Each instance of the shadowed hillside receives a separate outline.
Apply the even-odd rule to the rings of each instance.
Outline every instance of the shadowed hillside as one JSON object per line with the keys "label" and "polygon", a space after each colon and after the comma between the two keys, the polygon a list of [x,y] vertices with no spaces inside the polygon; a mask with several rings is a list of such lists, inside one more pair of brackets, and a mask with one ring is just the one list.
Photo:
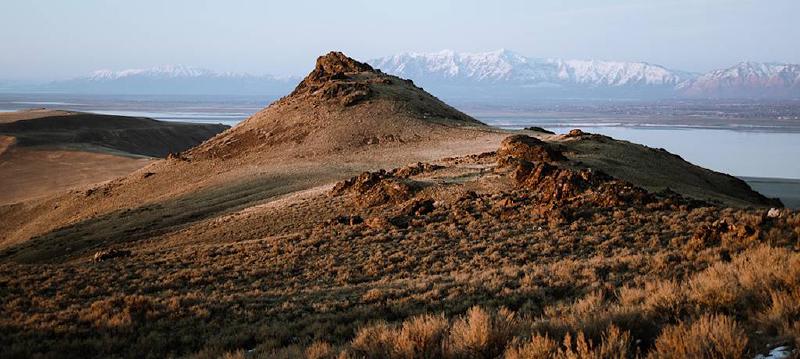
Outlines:
{"label": "shadowed hillside", "polygon": [[199,124],[157,121],[152,119],[73,112],[40,110],[27,113],[14,113],[0,114],[0,134],[15,137],[18,146],[25,147],[71,148],[99,151],[115,151],[128,154],[155,157],[163,157],[172,152],[179,152],[192,147],[226,129],[226,125],[212,124]]}
{"label": "shadowed hillside", "polygon": [[4,189],[0,194],[0,204],[19,202],[43,197],[71,189],[103,182],[127,175],[152,162],[152,157],[165,157],[168,153],[183,151],[224,130],[228,126],[155,121],[151,119],[53,110],[28,110],[0,114],[0,187]]}

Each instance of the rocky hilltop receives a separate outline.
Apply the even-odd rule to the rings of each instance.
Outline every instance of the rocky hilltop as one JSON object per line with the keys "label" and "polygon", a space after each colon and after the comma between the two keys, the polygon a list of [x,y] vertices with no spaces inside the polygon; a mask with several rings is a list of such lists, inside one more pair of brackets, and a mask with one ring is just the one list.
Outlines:
{"label": "rocky hilltop", "polygon": [[208,158],[227,158],[231,156],[241,157],[254,151],[262,152],[267,148],[283,152],[291,150],[295,155],[313,153],[317,155],[339,153],[368,146],[400,144],[438,140],[448,137],[459,137],[480,131],[490,130],[487,126],[444,103],[407,80],[385,74],[374,69],[369,65],[352,59],[339,52],[332,52],[318,58],[314,70],[300,82],[291,94],[277,101],[237,126],[187,153],[189,157]]}

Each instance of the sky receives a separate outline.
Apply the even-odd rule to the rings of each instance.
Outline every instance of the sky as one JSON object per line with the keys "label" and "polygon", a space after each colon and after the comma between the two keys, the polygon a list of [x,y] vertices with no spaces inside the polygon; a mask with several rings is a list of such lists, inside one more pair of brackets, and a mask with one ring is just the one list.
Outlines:
{"label": "sky", "polygon": [[447,49],[469,52],[481,52],[504,48],[529,56],[650,62],[681,70],[700,72],[725,67],[744,60],[800,63],[800,0],[578,0],[566,1],[480,0],[326,1],[214,0],[0,0],[0,79],[29,80],[55,80],[87,74],[98,69],[144,68],[158,65],[183,64],[216,70],[257,74],[302,75],[310,71],[316,57],[334,49],[363,60],[405,52],[431,52]]}

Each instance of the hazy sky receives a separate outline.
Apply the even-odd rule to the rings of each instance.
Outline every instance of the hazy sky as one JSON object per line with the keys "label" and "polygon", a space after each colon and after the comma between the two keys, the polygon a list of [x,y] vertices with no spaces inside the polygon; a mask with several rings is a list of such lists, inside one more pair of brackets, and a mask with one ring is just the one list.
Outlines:
{"label": "hazy sky", "polygon": [[300,75],[309,71],[316,56],[331,50],[341,50],[354,57],[365,59],[409,51],[424,52],[446,49],[477,52],[506,48],[529,56],[647,61],[678,69],[702,71],[731,65],[742,60],[791,62],[800,63],[800,0],[676,0],[468,1],[403,0],[387,1],[359,1],[137,0],[0,0],[0,78],[31,79],[50,79],[70,77],[103,68],[117,69],[147,67],[166,64],[185,64],[225,71]]}

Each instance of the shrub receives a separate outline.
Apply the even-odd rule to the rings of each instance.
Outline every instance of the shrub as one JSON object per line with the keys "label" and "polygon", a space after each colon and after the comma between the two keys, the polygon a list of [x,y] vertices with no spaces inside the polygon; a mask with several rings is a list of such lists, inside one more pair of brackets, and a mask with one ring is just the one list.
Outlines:
{"label": "shrub", "polygon": [[360,329],[351,343],[351,347],[355,355],[370,358],[387,358],[392,357],[393,351],[393,341],[395,334],[393,329],[386,322],[380,322],[367,326]]}
{"label": "shrub", "polygon": [[496,313],[490,312],[478,307],[471,307],[465,315],[453,323],[447,345],[450,356],[454,358],[496,357],[502,354],[507,344],[516,333],[517,323],[512,312],[502,309]]}
{"label": "shrub", "polygon": [[734,359],[743,357],[748,343],[748,338],[735,320],[729,317],[720,315],[705,315],[691,324],[682,323],[665,328],[656,340],[654,349],[651,353],[650,358],[715,358],[724,359],[729,358]]}
{"label": "shrub", "polygon": [[401,328],[395,337],[394,348],[398,357],[403,358],[438,358],[443,356],[443,345],[449,329],[449,324],[446,318],[442,315],[421,315],[413,318],[404,322]]}
{"label": "shrub", "polygon": [[310,359],[329,359],[335,357],[335,352],[333,348],[329,343],[320,341],[316,341],[309,346],[304,352],[305,358]]}
{"label": "shrub", "polygon": [[528,341],[521,345],[515,340],[506,351],[504,355],[505,359],[547,359],[555,357],[558,352],[559,346],[555,341],[546,336],[535,335]]}

